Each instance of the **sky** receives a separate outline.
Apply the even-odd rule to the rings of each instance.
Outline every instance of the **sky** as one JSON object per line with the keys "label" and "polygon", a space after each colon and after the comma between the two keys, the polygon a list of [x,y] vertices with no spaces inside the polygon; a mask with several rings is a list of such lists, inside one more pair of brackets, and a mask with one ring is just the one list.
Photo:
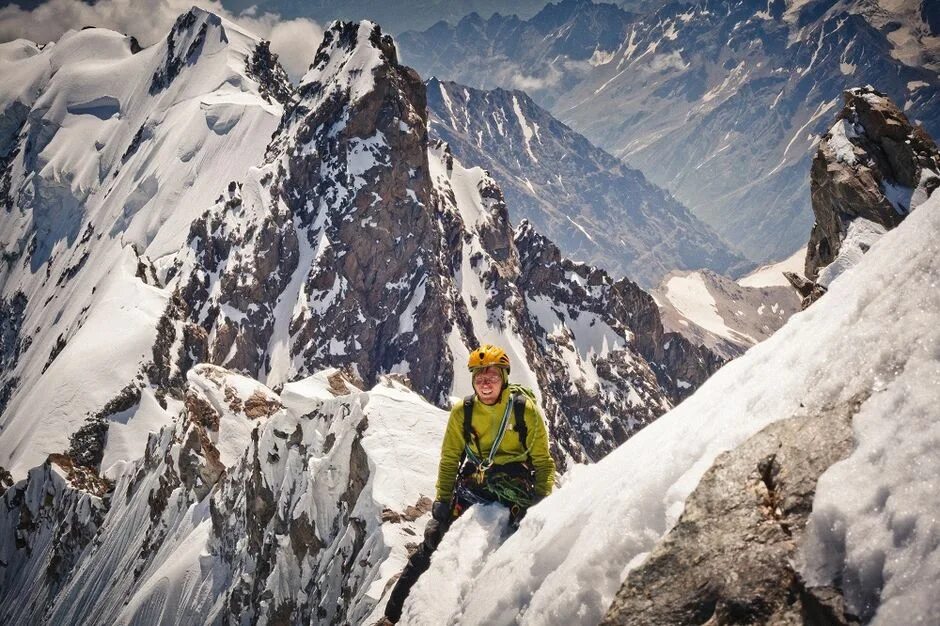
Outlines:
{"label": "sky", "polygon": [[279,55],[281,63],[292,79],[296,80],[305,72],[321,40],[323,31],[318,22],[305,18],[283,19],[278,15],[250,9],[235,15],[216,0],[158,0],[143,2],[136,0],[100,0],[92,5],[76,0],[50,0],[31,10],[23,9],[16,5],[7,5],[0,8],[0,43],[23,37],[41,44],[59,39],[67,30],[91,26],[104,27],[136,37],[142,46],[150,46],[165,37],[177,17],[194,6],[213,12],[270,41],[272,51]]}

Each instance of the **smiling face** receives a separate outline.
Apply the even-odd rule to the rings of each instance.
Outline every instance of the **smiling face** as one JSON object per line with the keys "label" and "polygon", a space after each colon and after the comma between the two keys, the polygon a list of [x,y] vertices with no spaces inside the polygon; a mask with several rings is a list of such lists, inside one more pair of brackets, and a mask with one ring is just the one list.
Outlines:
{"label": "smiling face", "polygon": [[494,366],[490,366],[474,372],[473,381],[473,386],[479,400],[487,405],[495,404],[499,399],[502,388],[503,381],[501,368]]}

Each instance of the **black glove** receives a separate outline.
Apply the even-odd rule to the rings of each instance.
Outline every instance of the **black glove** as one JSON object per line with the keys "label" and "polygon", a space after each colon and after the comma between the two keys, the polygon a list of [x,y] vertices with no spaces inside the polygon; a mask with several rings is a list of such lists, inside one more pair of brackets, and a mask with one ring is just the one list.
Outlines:
{"label": "black glove", "polygon": [[451,511],[449,503],[437,500],[432,503],[432,518],[443,523],[449,522],[451,517]]}

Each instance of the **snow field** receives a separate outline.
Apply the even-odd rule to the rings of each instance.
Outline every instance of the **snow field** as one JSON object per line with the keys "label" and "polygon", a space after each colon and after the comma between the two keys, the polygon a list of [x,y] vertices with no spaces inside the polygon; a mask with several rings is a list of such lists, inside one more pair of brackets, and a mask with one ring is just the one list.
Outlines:
{"label": "snow field", "polygon": [[[165,62],[165,41],[132,55],[126,36],[99,28],[71,32],[41,50],[21,40],[0,46],[4,101],[0,102],[0,132],[19,115],[8,106],[15,100],[31,108],[25,129],[33,135],[34,168],[24,169],[23,155],[13,163],[13,189],[23,188],[23,215],[18,210],[0,215],[3,244],[14,251],[33,228],[38,235],[33,267],[14,268],[2,279],[5,297],[22,288],[29,300],[23,328],[32,330],[31,357],[15,372],[21,382],[6,411],[0,439],[0,463],[20,479],[49,453],[66,450],[70,434],[133,379],[151,354],[156,323],[167,304],[167,294],[136,279],[138,256],[160,259],[178,251],[194,218],[215,201],[232,177],[260,161],[281,114],[281,106],[263,101],[243,65],[259,40],[207,13],[197,10],[190,36],[208,21],[206,40],[197,59],[183,65],[182,76],[157,94],[149,94],[152,75]],[[137,457],[143,436],[171,422],[171,413],[159,408],[146,388],[137,410],[114,417],[102,468]],[[40,370],[60,336],[69,342],[45,373]],[[40,282],[38,272],[47,272],[52,279]],[[68,280],[63,274],[84,263]]]}
{"label": "snow field", "polygon": [[783,271],[789,271],[801,276],[803,275],[806,252],[807,248],[803,247],[785,260],[769,265],[763,266],[737,281],[741,286],[757,288],[777,286],[789,286],[790,284],[783,275]]}
{"label": "snow field", "polygon": [[716,304],[700,274],[695,271],[683,276],[674,276],[667,281],[664,286],[666,296],[679,313],[697,325],[714,334],[734,342],[757,343],[754,339],[729,328],[718,313]]}

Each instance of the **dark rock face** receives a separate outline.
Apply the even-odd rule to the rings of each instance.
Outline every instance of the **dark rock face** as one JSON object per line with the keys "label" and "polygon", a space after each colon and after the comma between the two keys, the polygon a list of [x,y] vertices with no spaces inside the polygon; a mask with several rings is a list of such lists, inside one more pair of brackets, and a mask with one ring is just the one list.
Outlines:
{"label": "dark rock face", "polygon": [[921,127],[913,125],[885,94],[867,87],[844,92],[845,105],[832,130],[823,137],[813,162],[811,181],[812,206],[816,221],[813,227],[808,247],[805,272],[808,278],[815,280],[821,268],[833,262],[839,255],[848,224],[859,217],[890,229],[896,227],[904,218],[940,186],[940,153],[935,143]]}
{"label": "dark rock face", "polygon": [[[193,34],[193,28],[198,18],[198,11],[191,10],[179,16],[166,39],[167,48],[164,60],[164,66],[155,72],[151,81],[150,91],[151,95],[158,93],[167,87],[175,79],[191,56],[197,52],[205,38],[206,30],[205,25],[195,33],[195,38],[190,42],[190,46],[187,50],[183,50],[187,43],[186,37]],[[217,16],[214,21],[219,24]]]}
{"label": "dark rock face", "polygon": [[505,194],[514,222],[527,219],[558,245],[567,257],[602,267],[616,277],[626,276],[649,288],[671,269],[695,269],[707,267],[726,274],[745,269],[745,261],[731,253],[715,233],[665,192],[653,185],[638,171],[629,168],[551,116],[523,92],[502,90],[483,91],[431,78],[427,84],[431,136],[443,139],[462,162],[482,165],[496,180]]}
{"label": "dark rock face", "polygon": [[20,336],[25,312],[28,301],[24,293],[18,292],[8,300],[0,297],[0,416],[4,412],[7,402],[18,382],[16,377],[12,373],[18,362],[21,354],[29,347],[30,343],[27,337]]}
{"label": "dark rock face", "polygon": [[[194,224],[191,233],[202,271],[192,274],[181,288],[194,322],[200,320],[214,338],[209,347],[210,361],[263,378],[274,367],[266,351],[275,331],[277,300],[298,295],[284,292],[289,286],[303,293],[304,305],[279,331],[290,335],[288,359],[297,364],[291,375],[306,375],[327,366],[354,366],[367,385],[375,384],[377,375],[406,360],[411,364],[411,381],[425,396],[442,401],[451,383],[443,363],[447,323],[442,307],[439,260],[433,251],[439,243],[439,231],[430,208],[435,204],[428,175],[424,86],[413,71],[397,64],[394,46],[375,25],[338,23],[327,34],[312,67],[321,74],[300,88],[300,100],[283,123],[283,134],[272,143],[270,173],[263,178],[265,207],[243,206],[240,185],[229,189],[229,199]],[[377,56],[375,66],[356,75],[356,80],[371,81],[373,88],[351,93],[349,84],[338,84],[337,60],[356,51]],[[397,321],[414,300],[416,327],[409,333],[399,334]],[[206,274],[220,268],[220,294],[208,302]],[[240,321],[219,314],[224,307],[246,313]],[[419,333],[423,339],[419,347],[414,339]],[[303,252],[307,265],[298,265]]]}
{"label": "dark rock face", "polygon": [[247,64],[246,69],[249,75],[259,82],[259,93],[268,101],[273,100],[287,106],[293,97],[293,88],[286,73],[278,61],[278,55],[271,52],[269,41],[262,41],[256,47]]}
{"label": "dark rock face", "polygon": [[[563,353],[578,339],[574,334],[556,334],[552,328],[543,328],[544,320],[528,311],[526,322],[534,339],[529,354],[545,394],[545,403],[557,444],[572,439],[579,441],[584,453],[574,457],[580,460],[597,460],[618,446],[635,432],[661,415],[668,406],[681,400],[689,392],[679,381],[693,381],[696,387],[725,362],[706,349],[694,346],[682,336],[664,332],[657,307],[651,296],[627,279],[614,280],[602,270],[562,258],[558,248],[534,230],[528,222],[523,222],[516,231],[514,242],[519,252],[520,270],[517,286],[528,302],[550,301],[553,313],[560,320],[566,318],[595,317],[594,325],[604,324],[630,340],[620,348],[598,356],[594,361],[597,374],[605,383],[598,388],[575,380],[573,385],[556,373],[567,368]],[[568,454],[578,449],[567,445]]]}
{"label": "dark rock face", "polygon": [[853,402],[772,424],[733,450],[720,455],[689,497],[680,520],[642,565],[630,572],[602,624],[858,624],[858,619],[844,611],[841,595],[836,588],[807,588],[793,565],[812,506],[817,479],[830,465],[848,456],[853,447],[851,419],[860,404]]}

